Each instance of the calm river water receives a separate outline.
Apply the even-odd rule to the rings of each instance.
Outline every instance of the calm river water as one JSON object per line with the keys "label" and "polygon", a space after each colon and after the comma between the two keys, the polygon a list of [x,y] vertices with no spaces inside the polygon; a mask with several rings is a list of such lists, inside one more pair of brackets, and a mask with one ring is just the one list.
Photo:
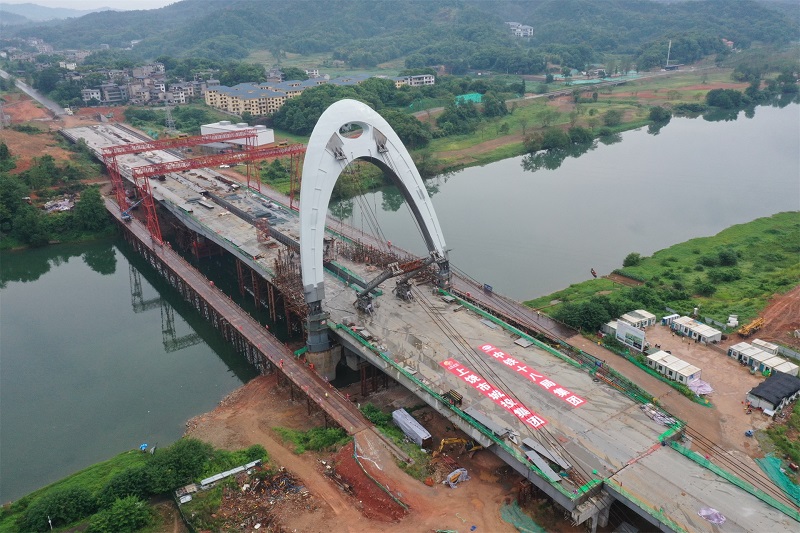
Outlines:
{"label": "calm river water", "polygon": [[[189,307],[123,241],[111,240],[88,244],[55,246],[18,253],[3,253],[0,294],[0,501],[7,502],[103,459],[146,443],[168,445],[180,437],[189,418],[212,409],[225,395],[255,375],[254,371]],[[175,328],[165,327],[171,317]],[[190,346],[172,350],[182,342]]]}
{"label": "calm river water", "polygon": [[[224,395],[255,375],[212,329],[119,240],[2,254],[0,275],[0,502],[12,500],[74,471],[145,442],[166,445],[181,436],[186,419],[212,409]],[[521,300],[543,295],[589,277],[591,267],[604,274],[618,267],[631,250],[645,254],[694,237],[711,235],[731,225],[782,211],[800,209],[800,106],[794,103],[783,109],[758,107],[753,118],[711,123],[702,119],[674,119],[656,137],[643,130],[622,133],[621,142],[599,146],[578,158],[567,158],[557,170],[524,171],[521,157],[467,170],[432,183],[439,191],[432,197],[455,266],[500,292]],[[376,211],[386,239],[420,254],[425,248],[406,208],[382,210],[382,203],[396,204],[397,194],[386,190],[355,200],[350,224],[368,231],[361,211],[367,206]],[[174,333],[162,333],[171,315],[174,319]],[[180,340],[191,346],[171,352]]]}
{"label": "calm river water", "polygon": [[[623,258],[632,251],[645,255],[691,238],[712,235],[732,225],[779,212],[800,209],[800,106],[794,103],[784,108],[756,107],[754,118],[746,118],[743,111],[735,121],[710,122],[700,118],[675,118],[655,136],[644,129],[622,133],[620,143],[601,145],[577,158],[568,158],[556,170],[525,171],[522,156],[480,167],[474,167],[430,183],[438,189],[432,199],[454,265],[476,279],[493,286],[495,290],[519,300],[539,297],[591,277],[591,267],[602,276],[621,266]],[[353,202],[350,224],[371,234],[365,211],[375,212],[385,239],[416,253],[425,253],[424,243],[406,206],[394,211],[383,209],[384,204],[396,205],[397,193],[390,190],[368,194]]]}

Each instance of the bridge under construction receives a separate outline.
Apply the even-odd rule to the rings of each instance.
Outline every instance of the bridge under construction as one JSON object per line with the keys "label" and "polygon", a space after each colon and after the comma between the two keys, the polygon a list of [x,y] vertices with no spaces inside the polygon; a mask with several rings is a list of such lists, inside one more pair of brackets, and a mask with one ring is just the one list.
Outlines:
{"label": "bridge under construction", "polygon": [[[343,365],[366,375],[377,370],[406,387],[476,441],[494,453],[570,513],[575,524],[606,525],[612,505],[618,501],[663,531],[716,531],[718,526],[700,515],[710,508],[726,518],[726,529],[750,531],[796,531],[800,517],[797,506],[778,491],[754,487],[743,472],[731,473],[706,458],[681,422],[651,403],[651,396],[600,361],[559,341],[558,333],[538,328],[528,309],[452,272],[434,208],[403,145],[383,119],[362,104],[343,100],[324,113],[306,148],[246,147],[230,161],[250,162],[267,157],[305,156],[299,212],[292,201],[235,182],[214,170],[182,157],[179,143],[159,145],[119,125],[108,124],[62,130],[67,139],[82,139],[119,179],[115,180],[116,201],[106,198],[106,205],[138,252],[262,372],[276,371],[297,392],[326,413],[326,418],[353,434],[369,426],[352,403],[337,394],[328,395],[328,383]],[[358,160],[376,164],[399,186],[417,221],[429,251],[428,257],[416,257],[378,238],[365,236],[326,215],[334,181]],[[307,346],[293,353],[184,260],[176,248],[198,257],[226,253],[235,257],[240,290],[251,295],[255,304],[285,317],[292,327],[305,330]],[[143,223],[129,215],[131,206],[141,199],[146,210]],[[182,140],[195,147],[209,139]]]}

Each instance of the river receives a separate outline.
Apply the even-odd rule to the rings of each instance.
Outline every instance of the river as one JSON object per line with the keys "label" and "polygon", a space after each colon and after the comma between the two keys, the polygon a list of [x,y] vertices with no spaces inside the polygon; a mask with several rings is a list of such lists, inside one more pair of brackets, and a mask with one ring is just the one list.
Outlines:
{"label": "river", "polygon": [[[737,120],[712,122],[699,118],[675,118],[655,136],[642,129],[623,133],[613,145],[602,144],[577,158],[568,158],[555,170],[526,171],[521,156],[431,180],[428,187],[437,189],[432,198],[450,254],[451,263],[474,278],[515,299],[524,300],[544,295],[589,278],[592,267],[602,276],[621,266],[623,258],[632,251],[645,255],[692,238],[713,235],[730,226],[779,212],[800,209],[800,104],[790,104],[784,108],[759,106],[751,119],[741,112]],[[424,242],[407,208],[385,209],[384,203],[396,208],[398,195],[393,189],[367,194],[353,201],[352,214],[346,221],[370,234],[369,217],[375,214],[383,235],[393,243],[418,254],[425,253]]]}
{"label": "river", "polygon": [[[169,444],[182,434],[186,419],[212,409],[221,398],[254,375],[252,369],[121,240],[2,253],[0,282],[0,501],[7,501],[143,442]],[[623,133],[617,143],[602,145],[577,158],[568,158],[555,170],[525,171],[519,157],[432,180],[435,207],[455,266],[507,295],[526,300],[588,278],[592,267],[602,274],[619,267],[627,252],[646,254],[691,238],[713,234],[731,225],[800,207],[800,106],[791,103],[787,108],[758,107],[753,117],[724,122],[674,118],[657,136],[640,130]],[[366,231],[364,208],[376,211],[384,236],[396,244],[421,254],[425,249],[406,209],[382,209],[383,202],[396,207],[397,193],[389,190],[366,195],[355,201],[349,223]],[[174,317],[174,335],[164,326]],[[235,274],[227,279],[233,291]],[[180,342],[189,346],[171,352]]]}
{"label": "river", "polygon": [[144,443],[167,445],[181,437],[187,419],[212,409],[227,394],[256,375],[246,362],[120,239],[83,244],[59,245],[16,253],[3,252],[0,291],[0,338],[2,352],[0,379],[0,502],[10,501],[87,466]]}

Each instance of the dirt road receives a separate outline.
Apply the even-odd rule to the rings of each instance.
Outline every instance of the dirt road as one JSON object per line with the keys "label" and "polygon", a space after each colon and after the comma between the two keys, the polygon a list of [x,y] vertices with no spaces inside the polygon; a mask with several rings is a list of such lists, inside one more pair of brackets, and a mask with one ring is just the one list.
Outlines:
{"label": "dirt road", "polygon": [[786,345],[800,352],[800,337],[794,336],[793,332],[800,329],[800,284],[790,291],[782,295],[775,295],[761,315],[765,320],[765,326],[753,337]]}

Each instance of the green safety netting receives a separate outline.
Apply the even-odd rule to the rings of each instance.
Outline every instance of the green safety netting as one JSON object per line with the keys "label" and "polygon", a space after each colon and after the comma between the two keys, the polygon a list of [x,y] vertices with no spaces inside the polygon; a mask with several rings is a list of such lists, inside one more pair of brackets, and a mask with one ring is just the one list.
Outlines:
{"label": "green safety netting", "polygon": [[770,478],[795,504],[800,505],[800,486],[796,484],[782,471],[781,460],[771,454],[762,459],[754,459],[759,466]]}
{"label": "green safety netting", "polygon": [[513,526],[521,533],[546,533],[546,530],[534,522],[532,518],[522,511],[516,502],[509,504],[503,504],[500,509],[502,519]]}

